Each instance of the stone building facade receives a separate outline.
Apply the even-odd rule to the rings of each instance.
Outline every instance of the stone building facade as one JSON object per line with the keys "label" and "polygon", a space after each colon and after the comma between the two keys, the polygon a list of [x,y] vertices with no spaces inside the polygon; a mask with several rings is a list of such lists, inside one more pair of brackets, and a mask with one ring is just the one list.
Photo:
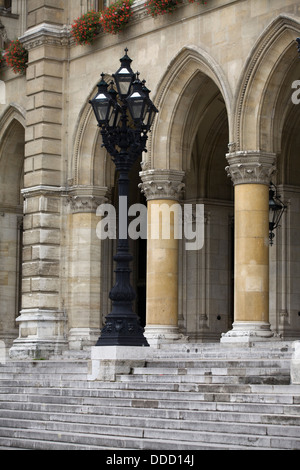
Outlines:
{"label": "stone building facade", "polygon": [[[151,97],[159,111],[145,152],[132,171],[130,202],[151,205],[156,202],[204,205],[204,246],[199,250],[187,251],[183,240],[136,240],[131,247],[134,257],[132,281],[137,293],[135,305],[149,342],[155,346],[162,341],[224,342],[268,340],[280,337],[291,340],[300,338],[300,190],[299,139],[300,109],[297,92],[300,82],[300,63],[295,40],[300,34],[300,4],[294,0],[208,0],[206,5],[183,0],[172,14],[151,18],[141,0],[134,1],[132,18],[123,32],[113,35],[101,31],[92,45],[76,45],[70,34],[70,26],[77,17],[91,9],[102,8],[96,0],[13,0],[9,2],[0,0],[0,48],[18,36],[29,53],[26,75],[16,75],[3,64],[0,74],[0,336],[10,350],[11,357],[44,357],[70,349],[78,350],[95,344],[110,308],[108,294],[113,282],[114,240],[98,240],[96,229],[99,219],[96,208],[103,202],[116,203],[116,175],[111,158],[101,146],[101,139],[89,101],[94,96],[101,71],[108,80],[117,69],[125,47],[151,92]],[[268,198],[270,180],[276,185],[287,208],[273,246],[269,246]]]}

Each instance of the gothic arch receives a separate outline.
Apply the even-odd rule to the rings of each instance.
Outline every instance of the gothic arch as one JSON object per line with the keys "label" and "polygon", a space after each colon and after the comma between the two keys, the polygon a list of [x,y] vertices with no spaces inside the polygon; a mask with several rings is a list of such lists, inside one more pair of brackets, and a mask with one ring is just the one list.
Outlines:
{"label": "gothic arch", "polygon": [[[282,14],[277,17],[263,32],[250,52],[239,82],[237,99],[235,109],[235,118],[231,151],[257,149],[277,153],[281,147],[280,137],[285,116],[291,105],[291,98],[292,92],[290,79],[292,71],[298,58],[295,40],[299,34],[300,26],[299,18]],[[283,106],[284,101],[289,103],[288,107]]]}
{"label": "gothic arch", "polygon": [[5,338],[8,345],[17,337],[17,332],[15,320],[20,310],[21,288],[21,262],[22,240],[23,200],[21,193],[23,186],[24,152],[25,140],[25,112],[19,107],[12,105],[4,112],[0,118],[0,208],[1,218],[0,231],[1,273],[2,279],[0,285],[0,329],[1,337]]}
{"label": "gothic arch", "polygon": [[185,170],[189,170],[193,142],[199,128],[199,124],[203,115],[203,111],[208,108],[213,100],[219,97],[224,101],[230,123],[232,97],[232,93],[222,69],[206,52],[195,46],[190,46],[182,49],[172,61],[157,87],[155,103],[159,110],[158,116],[155,122],[149,145],[149,152],[144,163],[145,168],[155,168]]}
{"label": "gothic arch", "polygon": [[9,206],[16,211],[16,207],[22,205],[21,195],[24,161],[25,129],[25,111],[21,108],[15,105],[11,105],[3,114],[0,119],[0,177],[2,180],[0,198],[1,205]]}
{"label": "gothic arch", "polygon": [[101,146],[101,138],[97,124],[91,107],[89,101],[96,93],[96,87],[94,87],[82,107],[75,127],[74,144],[69,170],[69,178],[74,186],[92,186],[109,187],[112,180],[112,166],[110,158],[108,154]]}
{"label": "gothic arch", "polygon": [[0,144],[3,145],[3,140],[8,128],[14,120],[18,121],[25,129],[25,121],[26,111],[19,105],[15,103],[11,103],[9,107],[6,108],[0,117]]}

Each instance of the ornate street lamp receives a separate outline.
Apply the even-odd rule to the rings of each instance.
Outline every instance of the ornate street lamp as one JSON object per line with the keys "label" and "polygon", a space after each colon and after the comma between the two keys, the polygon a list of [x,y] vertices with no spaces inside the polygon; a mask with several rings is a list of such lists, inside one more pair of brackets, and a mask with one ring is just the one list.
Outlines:
{"label": "ornate street lamp", "polygon": [[299,56],[300,58],[300,38],[297,38],[296,41],[298,45],[298,50]]}
{"label": "ornate street lamp", "polygon": [[275,236],[274,231],[278,227],[283,214],[286,209],[286,207],[281,200],[281,196],[277,192],[277,187],[272,183],[270,183],[269,190],[269,213],[270,217],[269,218],[269,235],[270,245],[273,246],[273,241]]}
{"label": "ornate street lamp", "polygon": [[[125,49],[125,54],[120,60],[121,66],[113,76],[117,89],[117,93],[113,87],[113,81],[109,90],[103,74],[98,86],[98,94],[89,102],[92,106],[99,126],[101,130],[103,145],[111,155],[119,175],[118,182],[118,189],[119,197],[125,196],[127,202],[129,193],[129,172],[137,158],[146,150],[147,135],[150,130],[154,117],[158,111],[149,97],[149,91],[145,86],[145,82],[141,82],[136,74],[132,70],[130,65],[132,61],[127,55],[128,49]],[[149,346],[143,334],[143,329],[140,325],[138,317],[133,311],[132,305],[135,298],[135,293],[130,283],[130,264],[133,258],[129,252],[128,233],[128,227],[126,227],[126,237],[124,237],[124,227],[122,227],[122,236],[118,235],[117,254],[113,257],[117,264],[116,271],[116,282],[109,295],[112,302],[112,310],[106,319],[106,323],[97,342],[96,346]]]}

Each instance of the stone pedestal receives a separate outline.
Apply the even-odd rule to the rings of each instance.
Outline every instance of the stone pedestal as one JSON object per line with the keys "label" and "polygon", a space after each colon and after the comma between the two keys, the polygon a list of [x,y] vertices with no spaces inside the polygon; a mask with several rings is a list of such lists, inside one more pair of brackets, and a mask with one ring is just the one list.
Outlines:
{"label": "stone pedestal", "polygon": [[88,381],[104,381],[111,382],[115,381],[118,374],[129,374],[134,367],[144,367],[147,358],[151,352],[149,347],[145,347],[109,346],[96,346],[91,348],[91,359],[89,365]]}
{"label": "stone pedestal", "polygon": [[300,385],[300,341],[295,341],[293,344],[293,352],[291,362],[291,384],[295,384]]}
{"label": "stone pedestal", "polygon": [[67,343],[65,333],[66,318],[63,312],[39,309],[28,309],[20,312],[20,316],[16,320],[19,325],[19,337],[14,341],[9,353],[10,357],[14,359],[25,359],[29,358],[38,359],[47,359],[53,354],[58,355],[62,353],[66,348]]}

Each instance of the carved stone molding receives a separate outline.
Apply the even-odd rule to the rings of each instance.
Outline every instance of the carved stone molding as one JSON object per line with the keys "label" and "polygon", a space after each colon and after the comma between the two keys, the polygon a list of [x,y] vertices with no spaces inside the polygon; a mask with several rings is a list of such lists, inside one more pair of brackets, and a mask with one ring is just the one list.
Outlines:
{"label": "carved stone molding", "polygon": [[234,185],[252,183],[269,185],[272,175],[276,169],[275,162],[276,164],[276,155],[272,153],[264,153],[257,151],[240,151],[232,153],[226,155],[229,165],[225,168],[229,177],[231,177]]}
{"label": "carved stone molding", "polygon": [[46,44],[54,46],[68,46],[70,39],[70,26],[65,25],[61,26],[45,23],[39,25],[29,29],[23,35],[20,40],[26,48],[28,50],[38,47],[42,45]]}
{"label": "carved stone molding", "polygon": [[167,199],[176,201],[180,200],[185,186],[182,181],[186,173],[181,171],[175,170],[152,170],[154,169],[145,171],[139,173],[143,182],[138,186],[144,194],[147,200]]}
{"label": "carved stone molding", "polygon": [[68,201],[70,208],[71,213],[95,213],[99,205],[107,201],[107,195],[108,191],[106,187],[101,188],[99,187],[74,187],[70,189],[67,201]]}

